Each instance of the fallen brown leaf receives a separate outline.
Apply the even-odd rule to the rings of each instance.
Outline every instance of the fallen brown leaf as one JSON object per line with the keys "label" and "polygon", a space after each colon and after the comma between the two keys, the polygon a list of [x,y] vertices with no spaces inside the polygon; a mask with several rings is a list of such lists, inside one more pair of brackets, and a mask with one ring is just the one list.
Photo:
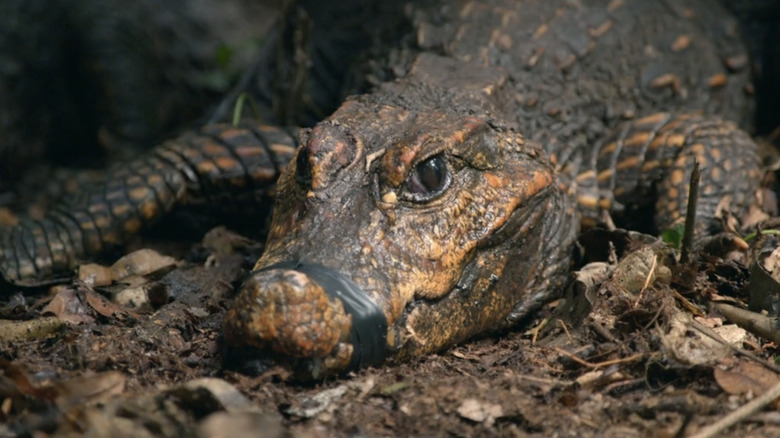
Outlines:
{"label": "fallen brown leaf", "polygon": [[502,406],[499,404],[481,401],[473,398],[470,398],[463,401],[457,409],[458,414],[462,417],[475,422],[484,422],[487,426],[491,426],[495,421],[498,418],[504,415]]}
{"label": "fallen brown leaf", "polygon": [[714,377],[719,386],[726,392],[730,394],[740,395],[751,393],[756,396],[761,394],[771,387],[780,382],[780,376],[758,363],[751,361],[740,361],[738,365],[728,370],[724,370],[718,367],[714,367]]}

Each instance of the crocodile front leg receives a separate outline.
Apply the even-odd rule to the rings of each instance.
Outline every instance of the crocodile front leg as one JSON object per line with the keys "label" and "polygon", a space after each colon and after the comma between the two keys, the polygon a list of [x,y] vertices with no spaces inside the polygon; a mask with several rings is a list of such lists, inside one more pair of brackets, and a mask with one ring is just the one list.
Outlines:
{"label": "crocodile front leg", "polygon": [[41,220],[23,219],[16,226],[0,231],[0,274],[10,283],[25,286],[34,286],[65,279],[79,263],[117,249],[129,238],[177,206],[218,202],[253,202],[269,195],[280,171],[294,154],[295,138],[283,129],[267,126],[252,126],[208,125],[195,132],[188,133],[161,145],[135,160],[114,166],[103,183],[87,188],[79,194],[54,208]]}
{"label": "crocodile front leg", "polygon": [[[684,220],[689,194],[689,181],[695,160],[700,166],[702,174],[696,210],[696,223],[695,236],[699,241],[720,231],[719,209],[725,210],[740,218],[754,201],[760,178],[760,163],[755,142],[732,122],[713,116],[696,113],[657,113],[624,124],[585,160],[584,167],[573,179],[572,192],[576,192],[576,196],[585,225],[592,225],[600,219],[600,211],[609,211],[631,223],[641,223],[647,207],[654,212],[652,222],[657,233]],[[573,174],[574,166],[565,166],[563,173]]]}

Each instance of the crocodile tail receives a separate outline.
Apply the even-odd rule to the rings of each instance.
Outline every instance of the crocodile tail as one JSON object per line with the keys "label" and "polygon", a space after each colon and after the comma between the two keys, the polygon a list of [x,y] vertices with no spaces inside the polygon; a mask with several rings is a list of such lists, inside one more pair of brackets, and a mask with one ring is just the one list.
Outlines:
{"label": "crocodile tail", "polygon": [[229,193],[232,202],[256,201],[271,194],[279,172],[293,156],[296,138],[283,129],[265,126],[206,125],[197,132],[187,133],[176,139],[166,142],[136,159],[113,167],[103,182],[86,188],[75,196],[57,205],[40,220],[24,218],[16,225],[0,232],[0,274],[10,283],[25,286],[34,286],[63,280],[83,260],[96,258],[121,248],[128,239],[177,206],[207,204],[218,201],[225,202],[224,194]]}

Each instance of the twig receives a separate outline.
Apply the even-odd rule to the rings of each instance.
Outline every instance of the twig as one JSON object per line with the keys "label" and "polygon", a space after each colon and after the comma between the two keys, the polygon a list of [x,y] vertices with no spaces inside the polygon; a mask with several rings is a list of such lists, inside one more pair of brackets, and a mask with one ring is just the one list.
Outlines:
{"label": "twig", "polygon": [[542,378],[531,375],[525,374],[515,374],[514,377],[524,380],[549,385],[553,387],[565,387],[570,385],[575,382],[572,381],[556,379],[548,378]]}
{"label": "twig", "polygon": [[696,209],[698,201],[698,191],[701,174],[699,163],[695,160],[690,178],[688,200],[685,221],[685,227],[681,247],[681,255],[680,259],[681,263],[689,263],[693,252],[693,244],[694,230],[696,218]]}
{"label": "twig", "polygon": [[650,285],[651,281],[654,277],[655,272],[657,267],[657,259],[659,258],[654,254],[651,266],[646,276],[645,281],[640,291],[636,300],[633,305],[633,309],[636,309],[639,305],[647,289]]}
{"label": "twig", "polygon": [[565,322],[561,319],[557,319],[558,322],[560,326],[561,326],[567,337],[570,341],[574,338],[573,337],[569,331],[567,326]]}
{"label": "twig", "polygon": [[643,327],[643,331],[645,332],[650,329],[650,328],[658,319],[662,313],[666,308],[666,304],[662,303],[659,307],[657,311],[651,320]]}
{"label": "twig", "polygon": [[610,360],[597,363],[592,363],[578,357],[571,353],[559,348],[555,348],[555,351],[559,353],[568,357],[575,362],[586,367],[595,369],[605,367],[616,364],[631,362],[641,358],[645,355],[642,353],[638,353],[628,357]]}
{"label": "twig", "polygon": [[[780,373],[780,367],[771,362],[765,361],[754,354],[748,351],[731,344],[713,330],[698,321],[694,321],[693,327],[711,338],[730,348],[735,352],[753,360],[776,373]],[[742,314],[749,313],[753,315],[763,316],[722,303],[713,303],[713,307],[724,316],[741,327],[759,336],[765,337],[758,333],[754,332],[751,328],[750,324],[742,324],[734,318],[735,314]]]}
{"label": "twig", "polygon": [[542,331],[548,324],[551,320],[548,318],[543,318],[536,327],[534,327],[532,331],[533,335],[531,341],[532,345],[536,344],[538,340],[538,337]]}
{"label": "twig", "polygon": [[645,379],[641,378],[632,379],[624,380],[612,383],[604,387],[603,390],[604,393],[610,393],[621,388],[629,387],[634,385],[643,384],[645,381]]}
{"label": "twig", "polygon": [[728,428],[748,417],[766,406],[780,396],[780,383],[777,383],[768,390],[765,393],[728,414],[720,420],[704,428],[688,438],[708,438],[716,436],[721,436],[724,431]]}

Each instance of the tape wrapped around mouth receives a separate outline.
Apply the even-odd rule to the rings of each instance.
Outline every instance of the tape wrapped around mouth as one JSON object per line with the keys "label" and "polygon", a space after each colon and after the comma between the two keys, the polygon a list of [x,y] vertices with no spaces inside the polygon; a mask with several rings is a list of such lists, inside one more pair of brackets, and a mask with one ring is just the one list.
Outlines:
{"label": "tape wrapped around mouth", "polygon": [[388,324],[386,317],[382,309],[363,289],[341,273],[337,271],[322,265],[297,261],[285,261],[261,268],[253,273],[279,269],[296,271],[306,275],[309,279],[320,285],[327,295],[341,301],[346,312],[351,315],[352,321],[350,332],[350,342],[353,347],[353,351],[350,363],[350,369],[357,369],[369,366],[377,366],[382,364],[387,356],[386,344],[387,340]]}

